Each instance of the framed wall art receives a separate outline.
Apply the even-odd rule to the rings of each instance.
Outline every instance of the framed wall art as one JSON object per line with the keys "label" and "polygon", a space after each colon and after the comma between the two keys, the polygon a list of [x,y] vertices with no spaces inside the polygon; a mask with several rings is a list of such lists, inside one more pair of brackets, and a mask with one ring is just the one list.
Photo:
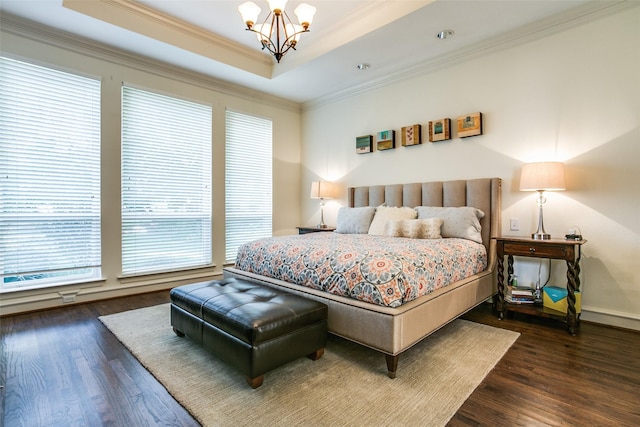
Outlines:
{"label": "framed wall art", "polygon": [[417,124],[412,126],[402,127],[401,130],[401,142],[402,146],[409,146],[418,145],[422,143],[421,134],[421,125]]}
{"label": "framed wall art", "polygon": [[461,138],[469,137],[473,136],[482,135],[482,113],[477,112],[466,115],[458,117],[457,122],[457,136]]}
{"label": "framed wall art", "polygon": [[443,119],[435,120],[429,122],[429,141],[434,142],[448,140],[451,138],[450,129],[450,118],[445,118]]}
{"label": "framed wall art", "polygon": [[372,135],[367,135],[363,136],[356,137],[356,153],[359,154],[367,153],[371,153],[373,149],[373,139]]}
{"label": "framed wall art", "polygon": [[385,130],[377,133],[377,150],[386,150],[395,148],[395,130]]}

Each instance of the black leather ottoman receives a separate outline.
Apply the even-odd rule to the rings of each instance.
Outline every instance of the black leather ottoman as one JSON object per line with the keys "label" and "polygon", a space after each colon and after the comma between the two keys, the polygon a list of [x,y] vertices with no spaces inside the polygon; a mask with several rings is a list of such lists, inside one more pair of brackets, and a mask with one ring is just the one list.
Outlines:
{"label": "black leather ottoman", "polygon": [[251,387],[256,388],[262,384],[266,372],[303,356],[316,360],[322,356],[327,338],[327,305],[263,285],[232,278],[219,281],[211,281],[177,287],[171,290],[171,324],[175,333],[179,336],[185,335],[200,344],[215,356],[242,372]]}

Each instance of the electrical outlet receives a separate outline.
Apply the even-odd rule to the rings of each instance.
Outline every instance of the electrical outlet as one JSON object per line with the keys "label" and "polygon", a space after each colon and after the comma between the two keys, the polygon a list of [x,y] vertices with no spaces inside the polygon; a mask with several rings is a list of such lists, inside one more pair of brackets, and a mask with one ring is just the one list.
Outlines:
{"label": "electrical outlet", "polygon": [[510,231],[519,231],[519,219],[517,218],[511,218],[510,221]]}

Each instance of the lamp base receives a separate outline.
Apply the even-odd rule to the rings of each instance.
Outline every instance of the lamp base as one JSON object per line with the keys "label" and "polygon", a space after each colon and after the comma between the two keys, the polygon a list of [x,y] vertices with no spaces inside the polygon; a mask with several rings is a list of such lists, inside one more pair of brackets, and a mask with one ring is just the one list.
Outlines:
{"label": "lamp base", "polygon": [[317,225],[317,228],[320,229],[324,229],[328,228],[328,225],[323,223],[324,224],[321,224]]}
{"label": "lamp base", "polygon": [[536,233],[532,233],[531,238],[534,240],[548,240],[551,238],[550,234],[542,232],[543,233],[537,232]]}
{"label": "lamp base", "polygon": [[546,201],[543,195],[543,190],[538,190],[539,192],[538,200],[539,210],[538,226],[536,231],[531,236],[533,240],[548,240],[551,238],[550,234],[546,233],[543,222],[543,205]]}

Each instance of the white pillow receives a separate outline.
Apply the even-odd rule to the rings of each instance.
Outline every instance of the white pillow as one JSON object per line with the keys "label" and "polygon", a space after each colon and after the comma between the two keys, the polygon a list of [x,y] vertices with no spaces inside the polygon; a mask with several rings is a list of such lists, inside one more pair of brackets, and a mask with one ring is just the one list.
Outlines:
{"label": "white pillow", "polygon": [[426,219],[400,220],[391,220],[386,223],[385,231],[385,235],[396,237],[403,237],[421,239],[438,239],[442,238],[441,233],[441,228],[443,220],[439,218],[428,218]]}
{"label": "white pillow", "polygon": [[360,207],[356,208],[342,207],[338,210],[336,232],[344,234],[366,234],[368,231],[376,210],[376,207]]}
{"label": "white pillow", "polygon": [[484,212],[476,208],[470,207],[433,207],[421,206],[415,208],[418,214],[418,218],[441,218],[443,221],[441,232],[443,238],[453,237],[462,238],[474,241],[482,244],[481,227],[479,220],[485,216]]}
{"label": "white pillow", "polygon": [[369,229],[368,234],[373,235],[385,235],[385,226],[388,220],[394,220],[415,219],[417,216],[415,209],[407,207],[395,207],[379,206],[376,211],[372,222]]}

